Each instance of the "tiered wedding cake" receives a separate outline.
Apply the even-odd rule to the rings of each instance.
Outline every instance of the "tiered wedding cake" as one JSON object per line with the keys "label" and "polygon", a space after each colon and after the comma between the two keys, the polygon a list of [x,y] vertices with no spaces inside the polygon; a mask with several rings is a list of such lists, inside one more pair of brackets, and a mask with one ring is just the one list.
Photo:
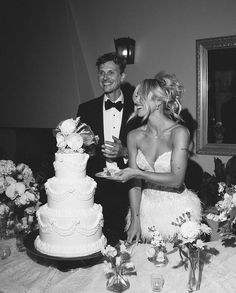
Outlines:
{"label": "tiered wedding cake", "polygon": [[54,168],[55,170],[55,177],[51,178],[46,182],[45,186],[47,194],[47,203],[39,208],[37,212],[37,217],[39,225],[39,234],[35,241],[35,246],[38,251],[48,255],[64,257],[71,257],[86,256],[100,251],[106,243],[106,238],[102,233],[103,219],[102,208],[99,204],[94,204],[94,195],[96,187],[96,183],[93,179],[86,175],[86,166],[89,155],[84,152],[83,146],[92,144],[95,138],[90,128],[86,125],[79,122],[79,117],[75,120],[69,119],[62,122],[58,125],[56,137],[58,150],[55,156]]}

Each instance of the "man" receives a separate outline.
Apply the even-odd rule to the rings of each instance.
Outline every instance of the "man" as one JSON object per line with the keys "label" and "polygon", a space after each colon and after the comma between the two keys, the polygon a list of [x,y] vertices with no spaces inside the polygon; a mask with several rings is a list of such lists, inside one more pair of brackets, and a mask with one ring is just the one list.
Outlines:
{"label": "man", "polygon": [[134,109],[132,98],[133,91],[121,90],[125,77],[125,60],[114,53],[107,53],[97,59],[96,65],[98,69],[98,78],[100,86],[104,93],[99,97],[79,105],[77,116],[80,116],[81,121],[89,125],[95,134],[99,136],[99,143],[96,147],[96,151],[95,155],[90,157],[87,167],[87,174],[97,181],[97,187],[95,195],[95,202],[102,205],[104,218],[104,227],[103,231],[110,244],[116,244],[119,239],[126,240],[126,235],[124,231],[125,225],[125,218],[127,214],[129,205],[128,192],[128,184],[123,184],[105,179],[95,177],[95,173],[103,171],[105,167],[109,168],[115,165],[122,169],[126,166],[127,158],[126,138],[127,134],[130,130],[139,126],[139,122],[134,120],[127,122],[130,115]]}

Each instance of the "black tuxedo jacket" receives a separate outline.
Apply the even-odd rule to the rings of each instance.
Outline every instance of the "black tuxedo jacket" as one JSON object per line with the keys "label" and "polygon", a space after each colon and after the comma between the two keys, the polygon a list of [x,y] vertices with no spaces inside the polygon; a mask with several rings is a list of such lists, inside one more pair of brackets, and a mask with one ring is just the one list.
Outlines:
{"label": "black tuxedo jacket", "polygon": [[[77,116],[80,116],[80,121],[85,123],[89,125],[94,133],[94,134],[99,136],[99,142],[96,148],[96,152],[95,156],[90,157],[88,162],[87,171],[88,175],[94,177],[94,174],[98,172],[103,171],[103,168],[106,167],[105,159],[101,151],[101,145],[104,144],[103,117],[103,99],[104,95],[84,103],[80,104],[78,109]],[[133,101],[132,100],[132,96],[124,96],[124,105],[121,125],[119,139],[121,140],[122,144],[126,146],[126,140],[128,132],[133,129],[138,127],[140,124],[140,119],[136,118],[131,120],[127,123],[127,121],[134,109]],[[123,158],[118,158],[117,163],[120,168],[124,168],[125,166]]]}

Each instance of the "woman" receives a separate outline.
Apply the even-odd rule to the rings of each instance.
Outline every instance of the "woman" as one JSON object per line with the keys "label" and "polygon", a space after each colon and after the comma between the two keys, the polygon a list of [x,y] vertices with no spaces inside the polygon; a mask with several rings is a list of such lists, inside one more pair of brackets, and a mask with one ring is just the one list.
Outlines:
{"label": "woman", "polygon": [[172,239],[176,231],[176,227],[170,223],[174,221],[186,211],[190,211],[194,219],[199,221],[201,216],[201,205],[200,201],[196,195],[185,187],[184,182],[188,159],[188,151],[190,140],[188,129],[178,123],[181,119],[179,115],[181,109],[181,105],[179,101],[184,90],[174,75],[171,75],[160,72],[155,79],[146,79],[136,87],[133,98],[135,106],[135,111],[131,117],[138,116],[143,118],[144,125],[130,132],[127,138],[127,142],[129,157],[129,168],[124,169],[117,173],[114,179],[118,181],[125,182],[132,179],[131,189],[129,194],[131,214],[127,240],[128,242],[137,241],[141,238],[145,240],[150,238],[148,228],[154,225],[167,241]]}

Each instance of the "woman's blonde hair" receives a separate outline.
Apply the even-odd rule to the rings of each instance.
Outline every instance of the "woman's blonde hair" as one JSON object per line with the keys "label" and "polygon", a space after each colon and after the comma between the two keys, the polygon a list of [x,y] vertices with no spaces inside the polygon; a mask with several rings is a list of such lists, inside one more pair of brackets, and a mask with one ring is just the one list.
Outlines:
{"label": "woman's blonde hair", "polygon": [[[155,79],[144,79],[135,89],[133,97],[135,97],[139,92],[140,99],[145,106],[147,110],[147,114],[143,117],[143,121],[148,118],[152,110],[149,103],[150,99],[154,100],[156,99],[163,102],[163,111],[165,115],[169,118],[173,120],[178,121],[182,120],[180,114],[182,107],[180,101],[184,92],[184,88],[177,79],[174,74],[168,74],[162,71],[155,75]],[[137,111],[134,111],[130,118],[131,119],[137,116]]]}

